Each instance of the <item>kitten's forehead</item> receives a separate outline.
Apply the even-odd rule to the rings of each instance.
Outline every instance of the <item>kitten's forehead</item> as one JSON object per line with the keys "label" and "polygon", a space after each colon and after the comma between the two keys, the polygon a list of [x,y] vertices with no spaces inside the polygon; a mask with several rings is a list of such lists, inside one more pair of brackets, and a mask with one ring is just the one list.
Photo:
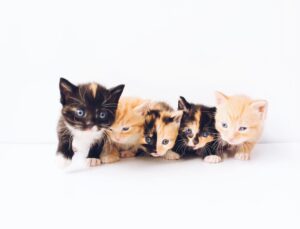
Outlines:
{"label": "kitten's forehead", "polygon": [[96,83],[92,83],[88,84],[78,85],[78,91],[77,96],[84,104],[94,106],[98,104],[100,105],[104,103],[108,96],[108,90],[102,86]]}
{"label": "kitten's forehead", "polygon": [[201,118],[201,114],[202,114],[199,106],[196,107],[195,104],[192,109],[187,112],[184,112],[182,119],[182,123],[181,128],[183,128],[188,127],[199,128]]}

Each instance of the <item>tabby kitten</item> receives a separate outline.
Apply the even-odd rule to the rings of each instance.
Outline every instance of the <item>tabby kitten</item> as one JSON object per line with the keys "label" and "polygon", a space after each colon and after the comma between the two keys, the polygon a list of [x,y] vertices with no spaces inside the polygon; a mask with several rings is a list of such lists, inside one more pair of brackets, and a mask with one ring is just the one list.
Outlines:
{"label": "tabby kitten", "polygon": [[183,114],[176,143],[173,149],[176,152],[181,156],[190,155],[197,155],[202,157],[206,162],[213,163],[217,163],[221,161],[221,157],[217,153],[217,145],[218,133],[215,127],[215,117],[216,107],[209,107],[202,105],[190,103],[183,97],[180,97],[178,104],[178,110],[182,110]]}
{"label": "tabby kitten", "polygon": [[142,139],[142,150],[147,153],[155,157],[163,157],[169,160],[175,160],[180,158],[179,154],[175,153],[172,149],[175,144],[182,115],[182,111],[174,111],[168,104],[160,102],[162,103],[157,103],[157,105],[147,112],[145,119],[144,130],[144,136]]}
{"label": "tabby kitten", "polygon": [[250,160],[250,154],[256,143],[259,139],[262,133],[264,123],[266,116],[268,103],[264,100],[253,100],[248,97],[244,96],[227,96],[219,92],[216,92],[217,111],[216,114],[216,129],[220,132],[220,136],[222,140],[222,144],[229,153],[233,154],[236,159],[243,160]]}
{"label": "tabby kitten", "polygon": [[110,128],[110,131],[108,132],[109,136],[115,145],[121,157],[134,157],[139,149],[140,143],[140,139],[142,138],[144,129],[143,129],[145,121],[145,114],[148,109],[150,105],[150,101],[139,98],[129,97],[122,97],[119,102],[118,107],[116,113],[116,117],[115,121]]}
{"label": "tabby kitten", "polygon": [[[105,145],[105,130],[111,126],[115,119],[115,114],[118,102],[124,88],[124,85],[120,85],[111,89],[107,89],[99,84],[94,83],[84,84],[77,86],[74,85],[62,77],[59,84],[61,97],[60,101],[63,107],[61,113],[61,117],[58,126],[58,136],[59,140],[57,152],[58,159],[63,166],[70,164],[72,158],[75,152],[79,152],[85,154],[87,158],[87,162],[89,166],[96,166],[101,163],[100,154],[102,152]],[[104,159],[110,156],[106,153],[101,155]]]}

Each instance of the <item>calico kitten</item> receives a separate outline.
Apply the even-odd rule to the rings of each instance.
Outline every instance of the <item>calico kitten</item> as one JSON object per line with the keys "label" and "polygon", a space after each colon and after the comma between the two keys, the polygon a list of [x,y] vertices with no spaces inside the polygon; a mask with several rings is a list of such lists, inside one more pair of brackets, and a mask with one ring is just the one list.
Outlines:
{"label": "calico kitten", "polygon": [[150,105],[150,101],[139,98],[127,97],[122,97],[119,102],[118,107],[116,113],[116,117],[115,121],[111,127],[110,126],[109,136],[114,143],[116,147],[119,152],[121,157],[134,157],[139,149],[140,144],[140,140],[143,135],[143,129],[145,121],[145,114],[148,109]]}
{"label": "calico kitten", "polygon": [[172,149],[175,144],[182,115],[182,111],[174,111],[168,104],[164,103],[158,103],[155,107],[147,112],[145,119],[144,130],[144,136],[142,139],[142,143],[143,151],[155,157],[163,157],[169,160],[175,160],[180,158],[180,156],[172,150]]}
{"label": "calico kitten", "polygon": [[263,126],[266,116],[268,103],[264,100],[253,100],[245,96],[227,96],[219,92],[216,92],[217,111],[216,116],[216,129],[220,132],[220,136],[222,140],[222,144],[228,152],[234,155],[236,159],[245,160],[250,160],[250,154],[256,143],[259,139],[261,135],[263,130]]}
{"label": "calico kitten", "polygon": [[178,110],[182,110],[183,114],[176,143],[173,150],[178,153],[181,157],[187,155],[193,155],[195,154],[202,157],[206,162],[213,163],[217,163],[221,161],[221,157],[217,153],[217,145],[218,133],[215,127],[215,118],[216,107],[208,107],[203,105],[190,103],[183,97],[180,97],[178,104]]}
{"label": "calico kitten", "polygon": [[[94,83],[84,84],[77,86],[74,85],[65,79],[61,78],[59,84],[61,97],[60,101],[63,107],[61,113],[61,117],[58,126],[58,134],[59,142],[57,151],[57,155],[62,165],[69,165],[75,152],[85,153],[87,160],[89,166],[98,166],[101,162],[99,157],[105,145],[105,130],[111,126],[115,119],[115,113],[119,99],[124,89],[124,85],[120,85],[111,89],[107,89],[99,84]],[[104,153],[101,157],[105,158],[110,156]]]}

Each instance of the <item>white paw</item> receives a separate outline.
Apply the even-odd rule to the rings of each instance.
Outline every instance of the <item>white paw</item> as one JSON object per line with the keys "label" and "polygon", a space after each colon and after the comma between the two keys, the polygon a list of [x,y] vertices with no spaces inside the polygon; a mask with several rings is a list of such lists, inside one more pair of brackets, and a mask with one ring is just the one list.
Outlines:
{"label": "white paw", "polygon": [[210,156],[206,156],[204,159],[205,162],[213,164],[219,163],[223,160],[222,159],[220,156],[214,155],[208,155]]}
{"label": "white paw", "polygon": [[180,155],[172,151],[168,151],[166,155],[163,157],[167,160],[179,160],[180,159]]}
{"label": "white paw", "polygon": [[71,160],[66,158],[60,153],[58,153],[56,157],[56,161],[57,167],[62,169],[67,167],[71,164]]}
{"label": "white paw", "polygon": [[236,153],[235,155],[235,159],[246,161],[246,160],[250,160],[250,154],[248,153]]}
{"label": "white paw", "polygon": [[96,158],[87,158],[87,165],[90,167],[95,167],[100,165],[101,164],[101,160]]}

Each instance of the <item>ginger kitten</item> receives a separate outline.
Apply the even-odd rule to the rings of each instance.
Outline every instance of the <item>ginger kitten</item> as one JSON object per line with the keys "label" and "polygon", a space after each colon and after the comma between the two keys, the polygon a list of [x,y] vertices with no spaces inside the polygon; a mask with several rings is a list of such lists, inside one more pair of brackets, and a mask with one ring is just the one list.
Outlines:
{"label": "ginger kitten", "polygon": [[217,111],[216,114],[216,128],[219,132],[223,143],[223,146],[229,150],[229,153],[233,154],[236,159],[243,160],[249,160],[251,152],[257,142],[261,136],[263,129],[264,123],[266,116],[268,103],[264,100],[253,100],[248,97],[244,96],[227,96],[219,92],[216,92]]}
{"label": "ginger kitten", "polygon": [[140,143],[140,139],[142,138],[143,134],[145,119],[145,114],[151,101],[139,98],[129,97],[122,97],[119,102],[118,107],[116,113],[116,117],[115,121],[110,128],[109,136],[115,145],[121,157],[134,157],[139,149]]}
{"label": "ginger kitten", "polygon": [[124,85],[120,85],[111,89],[107,89],[99,84],[94,83],[84,84],[76,86],[62,77],[59,84],[61,97],[60,101],[62,105],[61,117],[58,126],[58,142],[57,154],[61,167],[70,164],[75,152],[82,153],[86,156],[88,165],[91,166],[96,166],[101,164],[100,155],[103,160],[110,156],[107,152],[103,152],[107,145],[104,137],[105,135],[105,131],[111,126],[115,119],[115,114],[118,102],[124,88]]}
{"label": "ginger kitten", "polygon": [[175,160],[180,158],[180,155],[171,150],[175,144],[182,116],[182,111],[174,111],[168,104],[164,103],[157,103],[152,109],[148,111],[145,118],[144,131],[144,136],[142,139],[142,143],[143,151],[155,157],[163,157],[169,160]]}

